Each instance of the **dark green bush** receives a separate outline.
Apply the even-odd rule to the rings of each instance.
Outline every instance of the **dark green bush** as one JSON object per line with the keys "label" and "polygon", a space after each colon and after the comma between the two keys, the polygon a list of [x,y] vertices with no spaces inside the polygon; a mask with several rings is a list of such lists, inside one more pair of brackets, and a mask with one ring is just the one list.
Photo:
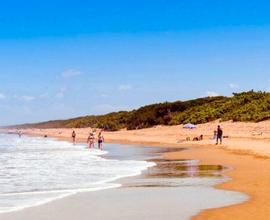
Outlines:
{"label": "dark green bush", "polygon": [[115,131],[123,128],[132,129],[139,129],[151,127],[157,125],[174,125],[188,123],[196,124],[209,122],[217,119],[238,121],[250,121],[257,122],[270,119],[270,93],[262,92],[256,92],[252,91],[238,93],[234,93],[232,97],[209,97],[186,101],[168,102],[150,105],[129,112],[125,111],[110,113],[105,115],[81,117],[67,120],[53,121],[36,124],[19,126],[22,127],[53,128],[65,127],[70,128],[81,128],[85,127],[102,128],[109,131]]}

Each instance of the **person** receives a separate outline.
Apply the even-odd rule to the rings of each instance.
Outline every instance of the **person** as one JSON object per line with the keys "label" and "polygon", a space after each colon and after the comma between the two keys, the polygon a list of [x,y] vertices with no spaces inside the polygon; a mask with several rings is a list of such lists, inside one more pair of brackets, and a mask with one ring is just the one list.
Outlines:
{"label": "person", "polygon": [[75,146],[76,142],[76,133],[73,129],[72,136],[73,143]]}
{"label": "person", "polygon": [[202,141],[204,137],[202,134],[199,136],[199,140]]}
{"label": "person", "polygon": [[199,141],[199,138],[198,137],[194,137],[193,140],[194,141]]}
{"label": "person", "polygon": [[214,133],[213,140],[216,140],[217,138],[217,130],[214,130]]}
{"label": "person", "polygon": [[87,142],[89,145],[90,150],[92,148],[94,148],[95,140],[94,134],[92,131],[89,135]]}
{"label": "person", "polygon": [[100,133],[99,131],[98,138],[98,148],[101,150],[103,150],[103,146],[104,138],[101,131]]}
{"label": "person", "polygon": [[203,139],[203,135],[199,135],[201,136],[195,137],[194,136],[193,141],[202,141]]}
{"label": "person", "polygon": [[217,130],[217,136],[216,141],[216,145],[218,145],[219,141],[221,145],[222,144],[223,132],[222,127],[221,129],[220,125],[218,125]]}

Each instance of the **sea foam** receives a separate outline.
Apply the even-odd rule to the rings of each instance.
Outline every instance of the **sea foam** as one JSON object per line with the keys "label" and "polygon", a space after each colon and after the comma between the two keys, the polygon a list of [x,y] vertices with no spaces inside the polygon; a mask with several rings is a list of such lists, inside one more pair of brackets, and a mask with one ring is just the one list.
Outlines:
{"label": "sea foam", "polygon": [[80,192],[89,191],[94,191],[111,188],[119,187],[121,185],[111,181],[124,177],[139,175],[144,170],[154,165],[154,163],[143,161],[106,159],[101,156],[108,153],[108,152],[95,149],[91,150],[84,145],[74,145],[68,142],[42,138],[32,137],[25,137],[20,138],[15,135],[6,135],[0,134],[0,212],[10,212],[15,211],[29,207],[36,206]]}

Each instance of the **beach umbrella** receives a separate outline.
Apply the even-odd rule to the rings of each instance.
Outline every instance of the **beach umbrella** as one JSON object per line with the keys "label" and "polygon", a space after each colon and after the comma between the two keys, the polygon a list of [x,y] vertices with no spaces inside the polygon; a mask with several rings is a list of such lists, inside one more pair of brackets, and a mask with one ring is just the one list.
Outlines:
{"label": "beach umbrella", "polygon": [[192,124],[188,123],[190,124],[185,124],[183,127],[183,128],[188,129],[195,129],[196,127],[196,125]]}

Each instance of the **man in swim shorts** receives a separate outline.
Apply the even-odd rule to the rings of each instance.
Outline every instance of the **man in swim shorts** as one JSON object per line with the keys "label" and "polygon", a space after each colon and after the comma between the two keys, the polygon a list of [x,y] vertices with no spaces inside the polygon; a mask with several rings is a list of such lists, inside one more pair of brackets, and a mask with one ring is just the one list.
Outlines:
{"label": "man in swim shorts", "polygon": [[218,125],[217,130],[217,136],[216,141],[216,145],[218,145],[219,141],[221,145],[222,143],[223,135],[223,131],[220,126],[221,125]]}

